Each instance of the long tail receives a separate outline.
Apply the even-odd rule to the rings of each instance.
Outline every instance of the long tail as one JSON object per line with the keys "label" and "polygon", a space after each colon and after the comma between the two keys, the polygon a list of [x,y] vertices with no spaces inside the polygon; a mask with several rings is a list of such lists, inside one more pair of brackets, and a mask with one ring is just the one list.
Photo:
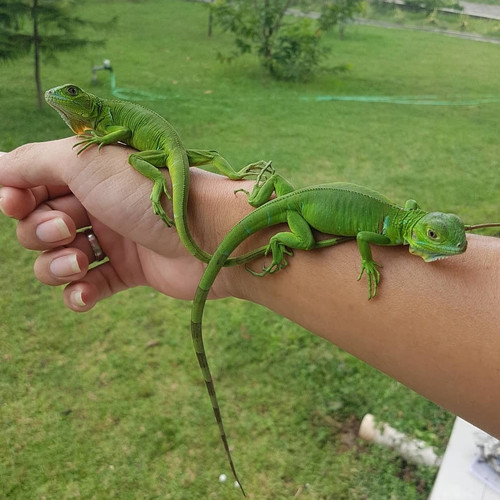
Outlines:
{"label": "long tail", "polygon": [[[193,301],[191,319],[191,331],[193,344],[211,401],[215,418],[233,475],[240,487],[244,496],[246,496],[236,471],[229,448],[221,414],[204,346],[202,332],[202,322],[204,309],[209,292],[219,272],[227,262],[232,252],[247,238],[261,229],[287,221],[286,207],[288,195],[282,197],[276,198],[257,208],[235,225],[223,240],[215,252],[206,269],[200,281]],[[314,248],[323,248],[354,239],[351,237],[335,237],[315,243]]]}
{"label": "long tail", "polygon": [[[198,288],[195,300],[201,305],[201,309],[199,313],[200,317],[200,322],[196,321],[196,318],[192,319],[191,326],[191,331],[193,344],[198,360],[212,404],[213,412],[219,429],[220,437],[224,447],[232,473],[242,492],[243,496],[246,496],[244,489],[236,471],[235,467],[229,447],[217,398],[213,381],[204,347],[202,332],[202,328],[201,317],[203,313],[203,308],[208,292]],[[198,316],[195,312],[193,307],[193,316]]]}
{"label": "long tail", "polygon": [[203,341],[202,328],[202,318],[207,297],[212,285],[221,269],[227,261],[230,255],[237,247],[241,243],[252,234],[265,227],[283,222],[287,220],[280,211],[270,219],[265,215],[260,215],[270,207],[263,207],[258,208],[234,226],[218,247],[207,267],[201,279],[193,301],[191,320],[191,332],[193,344],[211,402],[214,414],[219,430],[221,439],[223,443],[233,476],[238,483],[244,496],[246,495],[237,474],[229,447],[211,373],[209,367]]}

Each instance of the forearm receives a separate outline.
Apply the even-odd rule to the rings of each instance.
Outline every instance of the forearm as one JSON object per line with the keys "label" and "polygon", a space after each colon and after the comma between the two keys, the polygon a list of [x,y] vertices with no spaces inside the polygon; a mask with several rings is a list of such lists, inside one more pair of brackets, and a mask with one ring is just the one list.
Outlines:
{"label": "forearm", "polygon": [[[359,253],[354,242],[327,249],[295,253],[285,270],[264,278],[253,277],[242,267],[223,270],[220,278],[232,295],[261,304],[301,325],[391,376],[428,398],[492,433],[500,436],[497,396],[500,392],[500,329],[498,322],[500,291],[500,239],[470,235],[467,253],[431,264],[409,254],[407,248],[373,247],[374,259],[383,265],[381,282],[376,299],[368,301],[366,295],[366,283],[356,281],[360,263]],[[227,210],[228,197],[220,226],[228,228],[249,209],[238,201],[233,202],[234,210]],[[269,231],[253,240],[253,245],[262,245],[269,236]],[[261,264],[251,264],[257,270]]]}
{"label": "forearm", "polygon": [[428,265],[403,249],[374,248],[375,259],[384,265],[379,293],[373,301],[366,300],[366,285],[355,280],[360,263],[356,245],[349,244],[305,255],[297,254],[286,271],[268,279],[257,288],[246,287],[248,299],[261,304],[296,322],[398,380],[428,398],[499,436],[498,397],[500,393],[500,368],[498,362],[500,351],[500,330],[498,321],[500,290],[500,276],[498,266],[500,247],[498,240],[492,238],[470,237],[466,255]]}

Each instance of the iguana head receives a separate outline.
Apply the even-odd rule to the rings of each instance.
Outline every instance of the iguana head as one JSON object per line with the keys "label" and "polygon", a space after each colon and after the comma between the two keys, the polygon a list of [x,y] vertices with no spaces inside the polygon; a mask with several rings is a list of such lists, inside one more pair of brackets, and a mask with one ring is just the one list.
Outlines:
{"label": "iguana head", "polygon": [[57,110],[63,119],[75,134],[81,134],[86,130],[95,128],[95,122],[99,114],[99,100],[96,96],[89,94],[75,85],[71,84],[68,84],[53,88],[45,92],[45,99],[50,106]]}
{"label": "iguana head", "polygon": [[420,256],[427,262],[431,262],[437,260],[450,256],[460,254],[466,250],[467,244],[464,225],[460,218],[453,214],[449,214],[438,212],[432,212],[426,214],[414,224],[406,237],[410,247],[409,249],[410,253]]}

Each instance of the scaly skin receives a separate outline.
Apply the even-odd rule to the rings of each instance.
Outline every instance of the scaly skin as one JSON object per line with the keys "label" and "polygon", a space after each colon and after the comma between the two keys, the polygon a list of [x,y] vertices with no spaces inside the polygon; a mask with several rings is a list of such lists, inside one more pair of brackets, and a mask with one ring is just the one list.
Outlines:
{"label": "scaly skin", "polygon": [[[202,261],[209,262],[211,255],[203,250],[194,242],[187,225],[186,218],[190,179],[189,166],[200,166],[210,164],[216,167],[221,173],[234,180],[242,179],[252,175],[267,163],[259,162],[249,165],[236,172],[226,160],[215,151],[191,150],[185,149],[177,132],[169,122],[155,112],[136,104],[123,101],[102,99],[86,92],[73,84],[67,84],[46,91],[45,98],[49,105],[56,109],[73,132],[84,139],[75,146],[81,146],[78,154],[96,144],[99,149],[105,145],[122,142],[138,150],[129,157],[130,164],[154,183],[151,196],[154,211],[169,226],[173,225],[174,221],[166,215],[160,201],[163,194],[170,198],[164,177],[158,169],[165,167],[169,169],[172,186],[172,199],[175,224],[180,239],[191,254]],[[235,265],[247,262],[264,253],[265,248],[260,248],[234,259],[230,259],[226,265]]]}
{"label": "scaly skin", "polygon": [[[467,245],[463,223],[456,215],[437,212],[428,213],[420,209],[414,200],[409,200],[403,208],[372,190],[351,184],[341,183],[309,187],[294,191],[290,184],[274,173],[262,185],[258,181],[249,199],[251,204],[258,207],[234,226],[216,250],[201,279],[192,305],[191,328],[192,340],[211,401],[220,434],[234,477],[240,484],[229,449],[218,402],[204,347],[202,332],[202,318],[207,296],[219,272],[233,251],[248,237],[261,229],[284,222],[288,223],[291,232],[281,232],[272,236],[267,249],[272,255],[272,262],[259,273],[251,272],[260,276],[283,269],[287,264],[285,254],[291,255],[289,248],[306,250],[333,245],[356,238],[361,257],[361,270],[358,279],[366,272],[368,280],[368,299],[375,297],[380,275],[371,253],[370,244],[385,245],[409,245],[411,253],[418,255],[428,262],[464,252]],[[311,228],[336,236],[328,240],[315,242]],[[266,202],[275,190],[278,198]]]}

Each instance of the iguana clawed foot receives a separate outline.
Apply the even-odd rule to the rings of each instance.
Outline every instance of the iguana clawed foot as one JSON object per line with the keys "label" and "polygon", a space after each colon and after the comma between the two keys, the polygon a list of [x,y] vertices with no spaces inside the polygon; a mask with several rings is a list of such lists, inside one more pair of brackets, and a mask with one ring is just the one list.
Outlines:
{"label": "iguana clawed foot", "polygon": [[257,176],[256,180],[256,184],[259,185],[259,186],[275,173],[275,170],[273,166],[271,161],[267,162],[257,162],[260,163],[264,163],[261,166],[259,174]]}
{"label": "iguana clawed foot", "polygon": [[[258,189],[271,175],[273,175],[275,171],[272,166],[272,162],[258,161],[260,162],[253,163],[241,170],[247,173],[244,175],[255,175],[255,170],[259,171],[258,172],[255,185]],[[242,188],[234,190],[234,194],[241,192],[245,193],[248,197],[252,196],[250,192]]]}
{"label": "iguana clawed foot", "polygon": [[272,274],[278,271],[287,267],[288,263],[284,255],[293,256],[293,251],[289,249],[282,243],[278,241],[272,239],[267,247],[264,255],[268,255],[270,250],[272,254],[272,263],[268,266],[263,266],[263,271],[259,273],[252,270],[246,265],[246,270],[252,274],[252,275],[262,277],[268,274]]}
{"label": "iguana clawed foot", "polygon": [[76,148],[82,145],[85,145],[78,150],[77,155],[80,155],[84,151],[93,145],[98,144],[99,151],[105,143],[103,142],[102,137],[97,134],[94,130],[87,130],[86,132],[77,136],[77,137],[85,139],[73,145],[73,148]]}
{"label": "iguana clawed foot", "polygon": [[239,173],[243,176],[257,175],[256,174],[257,171],[259,176],[261,175],[262,171],[264,171],[269,167],[270,167],[272,162],[268,161],[260,160],[260,161],[253,163],[250,164],[240,170]]}
{"label": "iguana clawed foot", "polygon": [[170,201],[171,197],[167,189],[167,184],[165,178],[160,174],[154,184],[150,197],[155,215],[158,215],[167,226],[170,227],[174,225],[174,221],[169,217],[166,214],[161,203],[161,197],[164,193]]}
{"label": "iguana clawed foot", "polygon": [[359,281],[365,271],[368,282],[368,299],[375,297],[377,291],[377,287],[380,280],[380,273],[377,267],[383,268],[380,264],[378,264],[371,260],[367,260],[363,259],[360,273],[357,279]]}

